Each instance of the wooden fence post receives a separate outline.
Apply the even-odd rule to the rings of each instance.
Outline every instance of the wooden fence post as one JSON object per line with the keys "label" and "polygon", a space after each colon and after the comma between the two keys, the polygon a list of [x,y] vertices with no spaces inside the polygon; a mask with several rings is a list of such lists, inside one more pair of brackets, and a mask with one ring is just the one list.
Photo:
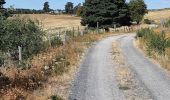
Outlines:
{"label": "wooden fence post", "polygon": [[78,28],[78,35],[79,37],[80,30],[79,25]]}
{"label": "wooden fence post", "polygon": [[99,34],[99,22],[97,22],[97,34]]}
{"label": "wooden fence post", "polygon": [[19,59],[19,65],[21,65],[22,59],[22,47],[20,46],[18,46]]}
{"label": "wooden fence post", "polygon": [[114,32],[116,32],[116,25],[114,23]]}
{"label": "wooden fence post", "polygon": [[75,31],[73,26],[73,38],[75,33],[74,31]]}

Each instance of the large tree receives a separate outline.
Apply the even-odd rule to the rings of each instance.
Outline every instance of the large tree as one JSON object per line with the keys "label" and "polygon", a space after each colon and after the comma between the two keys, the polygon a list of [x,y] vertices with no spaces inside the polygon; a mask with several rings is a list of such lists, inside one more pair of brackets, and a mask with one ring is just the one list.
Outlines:
{"label": "large tree", "polygon": [[45,2],[44,5],[43,11],[46,12],[50,12],[49,3],[50,2]]}
{"label": "large tree", "polygon": [[81,24],[84,25],[88,25],[88,27],[93,27],[93,28],[97,26],[97,22],[99,22],[99,27],[107,29],[111,27],[114,27],[114,25],[120,26],[125,25],[130,25],[130,19],[128,7],[124,0],[86,0],[83,7],[83,11]]}
{"label": "large tree", "polygon": [[0,0],[0,9],[2,9],[4,4],[6,3],[5,0]]}
{"label": "large tree", "polygon": [[129,5],[130,12],[131,18],[135,23],[136,21],[138,25],[139,24],[141,20],[142,20],[144,16],[147,12],[147,6],[144,1],[145,0],[130,0]]}
{"label": "large tree", "polygon": [[74,10],[74,6],[72,2],[67,2],[65,6],[65,12],[68,14],[73,14]]}

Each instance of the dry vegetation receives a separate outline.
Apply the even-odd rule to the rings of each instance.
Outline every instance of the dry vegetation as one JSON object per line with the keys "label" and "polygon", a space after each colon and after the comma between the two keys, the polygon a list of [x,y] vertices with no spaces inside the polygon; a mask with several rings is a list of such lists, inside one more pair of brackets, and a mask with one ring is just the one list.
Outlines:
{"label": "dry vegetation", "polygon": [[169,19],[170,17],[170,10],[162,10],[158,11],[149,11],[148,14],[145,15],[145,19],[148,19],[153,20],[157,23],[160,23],[160,20],[163,19]]}
{"label": "dry vegetation", "polygon": [[13,16],[16,17],[18,16],[24,18],[22,17],[27,18],[31,18],[33,20],[37,20],[43,24],[44,29],[56,28],[71,27],[76,27],[81,26],[80,23],[80,19],[82,18],[78,17],[77,17],[69,15],[57,15],[41,14],[19,14],[21,15],[17,15]]}
{"label": "dry vegetation", "polygon": [[[138,38],[135,44],[136,46],[137,44],[137,47],[143,51],[144,51],[145,54],[148,54],[152,59],[153,57],[154,62],[158,62],[162,67],[168,70],[170,70],[170,49],[169,47],[165,49],[165,53],[163,54],[158,53],[158,51],[154,50],[150,51],[146,45],[147,45],[146,42],[147,41],[142,38]],[[162,31],[166,32],[165,33],[165,38],[168,39],[169,39],[170,35],[170,31],[169,28],[166,28],[161,27],[153,29],[153,32],[155,32],[155,34],[161,34]]]}
{"label": "dry vegetation", "polygon": [[29,65],[33,66],[29,69],[25,70],[16,68],[17,67],[7,68],[1,69],[2,72],[0,76],[4,77],[5,81],[0,81],[1,82],[2,82],[0,87],[1,91],[0,92],[0,96],[3,100],[4,97],[7,100],[20,100],[18,99],[27,100],[46,100],[51,97],[49,96],[55,95],[59,95],[57,96],[64,98],[62,99],[67,99],[69,87],[70,87],[70,83],[77,68],[78,62],[80,61],[81,57],[81,56],[84,52],[85,48],[87,48],[92,43],[104,37],[102,36],[107,36],[111,33],[107,34],[102,34],[98,35],[94,34],[88,34],[74,38],[68,40],[68,41],[65,45],[57,47],[50,48],[36,55],[29,61]]}

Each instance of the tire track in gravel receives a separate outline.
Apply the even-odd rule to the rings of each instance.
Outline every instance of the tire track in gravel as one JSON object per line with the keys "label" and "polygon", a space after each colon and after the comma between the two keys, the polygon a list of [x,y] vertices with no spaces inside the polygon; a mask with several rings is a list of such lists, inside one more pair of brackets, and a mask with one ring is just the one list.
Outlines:
{"label": "tire track in gravel", "polygon": [[78,71],[72,86],[71,91],[69,98],[69,100],[125,100],[124,96],[120,90],[119,89],[118,84],[116,80],[113,68],[112,57],[112,43],[118,39],[122,37],[124,37],[124,35],[119,35],[121,36],[115,36],[109,37],[100,41],[90,49],[89,50],[86,55],[80,67],[79,71]]}
{"label": "tire track in gravel", "polygon": [[125,58],[125,61],[129,64],[129,68],[135,72],[136,74],[136,76],[135,77],[141,81],[141,83],[145,85],[152,95],[153,95],[154,99],[161,100],[170,100],[170,78],[169,74],[158,65],[157,65],[153,63],[145,57],[134,47],[133,43],[134,37],[136,35],[132,34],[127,35],[129,36],[123,38],[120,40],[121,44],[121,49]]}
{"label": "tire track in gravel", "polygon": [[[153,100],[151,99],[158,100],[169,100],[170,96],[170,76],[163,70],[158,66],[154,64],[141,54],[133,45],[134,34],[125,34],[127,35],[112,36],[104,39],[96,43],[93,47],[89,49],[83,60],[77,73],[76,74],[75,79],[72,83],[70,94],[68,99],[71,100]],[[112,45],[114,41],[119,41],[120,43],[120,48],[124,61],[121,63],[126,66],[119,65],[119,62],[114,59],[113,61],[112,50]],[[120,82],[123,81],[131,81],[130,85],[128,82],[124,84]],[[132,89],[128,91],[121,90],[127,88],[128,89]],[[122,74],[126,76],[118,76],[116,75]],[[124,70],[125,74],[123,72]]]}

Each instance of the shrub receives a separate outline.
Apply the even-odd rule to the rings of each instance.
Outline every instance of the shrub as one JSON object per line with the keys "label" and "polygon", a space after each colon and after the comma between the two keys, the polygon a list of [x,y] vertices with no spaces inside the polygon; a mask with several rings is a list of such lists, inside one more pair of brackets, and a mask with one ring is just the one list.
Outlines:
{"label": "shrub", "polygon": [[63,45],[63,43],[60,37],[56,37],[52,38],[51,43],[52,48],[53,47]]}
{"label": "shrub", "polygon": [[170,27],[170,19],[166,21],[165,26],[166,27]]}
{"label": "shrub", "polygon": [[138,31],[136,37],[143,37],[147,35],[145,34],[151,33],[151,30],[148,28],[144,28],[146,29],[142,29]]}
{"label": "shrub", "polygon": [[145,43],[147,47],[147,51],[148,51],[150,55],[150,52],[154,50],[155,51],[159,53],[160,54],[165,54],[166,47],[167,49],[170,45],[170,41],[169,43],[170,39],[168,37],[167,39],[164,32],[162,32],[158,34],[153,31],[154,30],[148,29],[141,29],[143,30],[139,30],[137,33],[137,37],[140,37],[144,39],[144,43]]}
{"label": "shrub", "polygon": [[64,99],[58,96],[59,95],[54,95],[50,97],[51,99],[52,100],[62,100]]}
{"label": "shrub", "polygon": [[0,47],[1,47],[0,50],[2,50],[4,52],[9,51],[14,59],[18,59],[18,46],[21,46],[22,48],[22,54],[24,59],[26,59],[33,55],[34,54],[38,53],[42,48],[43,44],[43,40],[44,32],[39,27],[38,23],[31,21],[33,20],[27,19],[29,20],[21,19],[10,19],[6,20],[0,20],[0,44],[1,42]]}
{"label": "shrub", "polygon": [[152,24],[153,22],[153,21],[148,19],[144,19],[144,24]]}
{"label": "shrub", "polygon": [[1,51],[0,54],[0,68],[4,63],[4,59],[5,61],[4,55]]}

